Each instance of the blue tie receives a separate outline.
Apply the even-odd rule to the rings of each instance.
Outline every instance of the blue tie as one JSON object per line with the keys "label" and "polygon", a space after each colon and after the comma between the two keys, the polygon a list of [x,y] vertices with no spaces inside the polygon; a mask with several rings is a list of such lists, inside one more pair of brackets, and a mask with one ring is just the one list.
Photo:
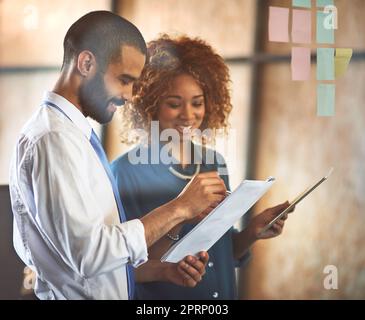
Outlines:
{"label": "blue tie", "polygon": [[[121,201],[116,183],[113,175],[110,168],[109,163],[103,148],[97,136],[93,129],[92,131],[90,141],[91,144],[99,158],[106,172],[111,183],[115,199],[117,204],[119,215],[120,221],[123,222],[127,221],[124,209]],[[126,271],[127,270],[128,294],[130,300],[132,300],[134,295],[134,285],[135,287],[134,278],[133,267],[127,263]],[[44,101],[43,105],[50,106],[56,108],[68,118],[71,120],[65,113],[64,111],[55,104],[49,101]]]}
{"label": "blue tie", "polygon": [[[111,183],[115,199],[117,204],[120,219],[121,223],[127,221],[125,213],[119,194],[116,182],[112,173],[110,167],[109,163],[103,148],[97,136],[93,129],[92,131],[90,141],[94,149],[103,165]],[[134,291],[134,278],[133,267],[127,264],[127,274],[128,286],[129,300],[133,299]]]}

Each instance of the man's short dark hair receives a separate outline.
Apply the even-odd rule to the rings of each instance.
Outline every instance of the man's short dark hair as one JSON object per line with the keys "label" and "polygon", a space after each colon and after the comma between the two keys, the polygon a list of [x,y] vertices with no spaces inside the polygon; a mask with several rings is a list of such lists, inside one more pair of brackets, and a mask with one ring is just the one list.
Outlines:
{"label": "man's short dark hair", "polygon": [[95,56],[99,65],[103,69],[111,62],[120,57],[120,48],[124,45],[129,45],[139,50],[142,54],[146,55],[146,44],[142,35],[135,25],[127,20],[109,11],[93,11],[83,16],[74,23],[72,25],[67,32],[63,42],[64,50],[63,67],[69,65],[73,58],[78,56],[83,50],[90,50]]}

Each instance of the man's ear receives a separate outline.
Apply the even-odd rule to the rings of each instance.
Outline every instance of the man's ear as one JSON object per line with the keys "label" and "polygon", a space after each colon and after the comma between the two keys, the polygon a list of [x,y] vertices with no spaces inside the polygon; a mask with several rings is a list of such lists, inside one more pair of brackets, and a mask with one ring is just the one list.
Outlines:
{"label": "man's ear", "polygon": [[94,75],[96,68],[96,61],[95,57],[92,52],[85,50],[78,55],[77,66],[78,70],[83,77],[88,77]]}

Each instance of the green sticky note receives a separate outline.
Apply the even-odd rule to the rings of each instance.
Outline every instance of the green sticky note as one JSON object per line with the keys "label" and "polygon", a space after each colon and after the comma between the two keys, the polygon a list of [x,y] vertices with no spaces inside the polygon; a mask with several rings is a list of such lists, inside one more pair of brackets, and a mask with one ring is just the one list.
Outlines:
{"label": "green sticky note", "polygon": [[292,4],[294,7],[298,7],[311,8],[311,0],[293,0],[292,3]]}
{"label": "green sticky note", "polygon": [[328,17],[332,17],[332,13],[317,12],[317,43],[328,44],[333,44],[335,41],[334,33],[334,29],[332,28],[328,28]]}
{"label": "green sticky note", "polygon": [[326,117],[334,116],[335,114],[335,85],[333,84],[318,84],[317,89],[317,116]]}
{"label": "green sticky note", "polygon": [[335,61],[335,75],[336,79],[341,76],[342,76],[346,73],[347,69],[352,57],[353,51],[353,49],[349,48],[336,48]]}
{"label": "green sticky note", "polygon": [[335,65],[334,48],[318,48],[317,51],[317,80],[335,80]]}
{"label": "green sticky note", "polygon": [[334,4],[333,0],[317,0],[317,7],[324,7],[328,5],[334,5]]}

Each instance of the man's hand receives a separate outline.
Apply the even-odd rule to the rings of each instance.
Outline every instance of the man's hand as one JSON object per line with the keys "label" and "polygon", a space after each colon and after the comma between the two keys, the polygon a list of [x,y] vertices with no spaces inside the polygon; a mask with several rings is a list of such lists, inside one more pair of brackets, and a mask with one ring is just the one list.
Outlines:
{"label": "man's hand", "polygon": [[193,224],[193,225],[197,224],[203,220],[216,206],[215,204],[214,206],[210,206],[207,208],[202,212],[193,218],[186,221],[183,223]]}
{"label": "man's hand", "polygon": [[224,182],[219,176],[217,172],[213,171],[214,172],[207,172],[196,175],[186,186],[180,194],[173,200],[155,209],[141,218],[145,231],[146,245],[150,247],[165,234],[178,225],[197,216],[209,207],[215,207],[225,198],[226,192],[226,188]]}
{"label": "man's hand", "polygon": [[178,205],[186,208],[187,213],[186,220],[192,219],[204,212],[205,215],[218,205],[225,197],[226,193],[226,188],[223,180],[221,179],[216,171],[200,173],[194,177],[175,200]]}
{"label": "man's hand", "polygon": [[192,256],[188,256],[178,263],[163,263],[165,266],[165,281],[173,283],[177,285],[188,287],[195,287],[197,283],[201,281],[204,274],[206,265],[209,259],[209,256],[207,252],[199,252],[199,258]]}
{"label": "man's hand", "polygon": [[[248,227],[252,233],[252,235],[255,240],[262,239],[267,239],[275,237],[281,234],[287,217],[286,213],[282,218],[275,222],[275,224],[269,229],[262,233],[261,233],[264,228],[268,223],[289,206],[289,202],[287,200],[286,202],[271,208],[266,209],[261,213],[254,217],[249,223]],[[290,212],[294,211],[294,208],[290,211]]]}

